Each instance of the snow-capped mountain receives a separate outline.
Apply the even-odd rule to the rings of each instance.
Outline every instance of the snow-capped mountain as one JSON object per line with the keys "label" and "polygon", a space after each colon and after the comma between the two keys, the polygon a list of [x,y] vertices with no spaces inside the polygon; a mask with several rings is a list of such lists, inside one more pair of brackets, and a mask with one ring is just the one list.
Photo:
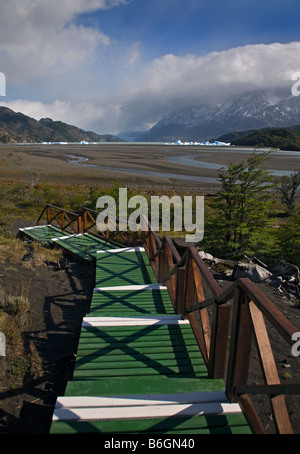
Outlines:
{"label": "snow-capped mountain", "polygon": [[172,141],[177,139],[202,141],[218,137],[226,133],[247,130],[259,129],[271,127],[286,127],[300,124],[300,97],[293,96],[290,90],[284,90],[271,90],[251,92],[238,96],[227,99],[219,106],[212,106],[206,105],[194,106],[177,109],[168,115],[166,115],[144,136],[144,140],[149,141]]}

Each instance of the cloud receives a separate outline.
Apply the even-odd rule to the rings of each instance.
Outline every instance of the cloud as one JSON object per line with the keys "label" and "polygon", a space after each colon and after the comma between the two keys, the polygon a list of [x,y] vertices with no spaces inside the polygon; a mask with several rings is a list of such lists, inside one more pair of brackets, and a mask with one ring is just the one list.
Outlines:
{"label": "cloud", "polygon": [[[269,89],[281,87],[293,87],[292,75],[300,69],[300,42],[285,44],[256,45],[235,48],[220,52],[214,52],[204,56],[187,55],[180,57],[170,54],[154,60],[134,71],[125,69],[129,62],[135,63],[135,59],[122,60],[124,64],[114,76],[114,80],[109,90],[109,84],[103,87],[100,82],[101,74],[81,93],[72,96],[72,89],[67,100],[55,100],[51,103],[34,102],[17,100],[1,104],[39,119],[44,116],[74,124],[85,129],[91,129],[101,133],[109,132],[114,134],[127,129],[148,129],[164,115],[177,108],[203,103],[221,103],[229,96],[256,89]],[[108,67],[106,75],[102,76],[106,80],[112,67]],[[128,56],[135,49],[134,45],[129,51]]]}
{"label": "cloud", "polygon": [[274,43],[269,45],[251,45],[235,48],[220,52],[209,53],[205,56],[188,55],[184,56],[166,55],[152,61],[133,79],[127,81],[126,94],[122,103],[122,110],[126,116],[133,124],[143,118],[149,123],[157,121],[157,118],[179,107],[184,107],[204,102],[220,104],[229,96],[257,89],[272,89],[282,87],[292,87],[292,74],[300,70],[300,41],[287,44]]}
{"label": "cloud", "polygon": [[173,96],[180,87],[189,99],[196,98],[210,97],[215,93],[230,92],[240,90],[283,86],[291,81],[291,76],[300,66],[300,42],[285,44],[276,43],[268,45],[250,45],[219,52],[214,52],[202,57],[191,55],[180,57],[172,55],[167,55],[155,60],[145,69],[148,88],[153,94],[165,92],[168,97]]}
{"label": "cloud", "polygon": [[120,42],[95,26],[95,22],[77,21],[79,15],[128,4],[132,0],[0,0],[0,71],[6,75],[7,85],[7,98],[1,98],[1,104],[38,119],[48,117],[101,133],[116,133],[126,129],[148,129],[164,115],[177,108],[204,102],[219,104],[228,96],[251,90],[287,86],[293,87],[292,74],[300,71],[300,42],[249,45],[203,55],[198,54],[176,55],[170,53],[148,61],[146,44],[135,39],[131,42]]}
{"label": "cloud", "polygon": [[1,68],[6,74],[12,84],[23,84],[33,78],[48,76],[50,72],[54,74],[65,72],[93,62],[99,49],[107,47],[111,42],[110,38],[98,29],[75,24],[74,20],[79,14],[104,9],[126,3],[126,0],[25,0],[0,0],[0,52]]}
{"label": "cloud", "polygon": [[141,57],[141,51],[140,46],[141,48],[141,43],[139,42],[135,42],[131,44],[127,50],[126,55],[126,61],[125,65],[126,67],[130,67],[135,66],[138,61],[140,61]]}

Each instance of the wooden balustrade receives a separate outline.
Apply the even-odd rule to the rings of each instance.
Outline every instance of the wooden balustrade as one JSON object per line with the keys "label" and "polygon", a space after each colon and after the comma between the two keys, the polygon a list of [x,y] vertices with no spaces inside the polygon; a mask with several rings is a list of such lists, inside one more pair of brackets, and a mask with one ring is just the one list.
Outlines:
{"label": "wooden balustrade", "polygon": [[128,246],[136,246],[138,239],[138,232],[134,232],[124,231],[120,229],[120,219],[118,218],[106,215],[102,215],[105,221],[106,228],[101,230],[98,222],[97,221],[98,217],[102,214],[95,210],[83,206],[81,214],[83,221],[83,232],[92,234],[106,241],[121,247],[125,245]]}
{"label": "wooden balustrade", "polygon": [[50,204],[47,204],[41,214],[37,221],[37,225],[39,225],[45,215],[46,219],[48,225],[53,225],[58,227],[66,232],[78,234],[82,232],[82,221],[81,216],[77,214],[59,207],[54,206]]}
{"label": "wooden balustrade", "polygon": [[[142,233],[142,243],[147,251],[150,262],[158,280],[167,286],[175,312],[189,319],[208,369],[209,376],[213,378],[224,378],[228,400],[239,402],[255,433],[266,433],[255,408],[250,398],[250,394],[264,394],[269,397],[277,432],[281,434],[293,433],[284,394],[300,394],[300,384],[282,385],[279,378],[264,318],[277,330],[279,337],[290,346],[293,346],[292,335],[298,331],[261,291],[248,279],[239,279],[223,292],[193,246],[187,248],[183,256],[180,256],[171,239],[167,235],[161,241],[148,224],[148,231]],[[248,379],[251,355],[253,354],[252,340],[254,343],[264,379],[263,385],[248,385]]]}
{"label": "wooden balustrade", "polygon": [[[300,394],[300,384],[282,385],[279,378],[266,326],[265,319],[276,329],[280,338],[290,346],[293,346],[292,335],[298,331],[261,291],[248,279],[239,279],[224,291],[220,288],[194,246],[188,247],[181,258],[171,238],[167,235],[161,240],[144,216],[142,221],[141,243],[144,247],[157,280],[168,288],[174,311],[190,321],[210,377],[224,379],[228,398],[231,402],[238,401],[255,433],[266,433],[258,414],[250,398],[251,394],[264,394],[269,397],[277,430],[281,434],[293,433],[284,395],[289,394]],[[76,233],[90,233],[120,246],[138,244],[138,232],[122,232],[119,227],[120,220],[106,216],[106,230],[101,231],[97,225],[98,212],[84,207],[80,215],[48,204],[37,221],[38,226],[42,218],[46,214],[48,224],[57,224],[64,231],[70,230]],[[252,342],[253,340],[265,382],[261,385],[248,385],[248,379],[251,355],[253,353]]]}

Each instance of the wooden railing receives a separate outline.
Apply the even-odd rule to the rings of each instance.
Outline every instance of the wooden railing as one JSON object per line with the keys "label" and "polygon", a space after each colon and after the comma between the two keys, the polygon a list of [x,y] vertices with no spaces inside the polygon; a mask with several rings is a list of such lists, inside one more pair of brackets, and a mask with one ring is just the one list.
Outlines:
{"label": "wooden railing", "polygon": [[[212,378],[224,378],[228,400],[239,402],[250,425],[255,433],[267,433],[249,395],[267,395],[270,401],[277,433],[288,434],[293,432],[284,396],[289,394],[300,395],[300,383],[281,385],[265,321],[275,328],[280,339],[286,342],[289,347],[293,346],[292,335],[298,331],[261,291],[248,279],[239,279],[226,290],[222,290],[201,258],[194,246],[188,247],[182,257],[178,252],[171,238],[167,235],[161,240],[144,217],[140,241],[146,250],[153,270],[158,281],[164,284],[168,289],[175,312],[189,320],[208,370],[208,375]],[[117,245],[137,245],[138,233],[120,231],[118,219],[107,217],[105,230],[101,231],[97,225],[98,212],[84,207],[80,215],[48,204],[37,221],[38,226],[44,215],[46,215],[48,224],[58,225],[62,230],[78,233],[90,233]],[[250,361],[256,351],[264,380],[262,385],[248,385]],[[115,230],[111,228],[110,222],[114,222]]]}
{"label": "wooden railing", "polygon": [[58,227],[67,232],[72,233],[78,234],[82,232],[82,225],[81,216],[77,214],[59,207],[54,206],[50,204],[47,204],[41,214],[37,221],[37,225],[39,225],[45,215],[46,217],[46,221],[48,225],[53,225]]}
{"label": "wooden railing", "polygon": [[[157,279],[167,286],[175,312],[189,319],[211,378],[224,378],[228,400],[239,402],[250,425],[255,433],[267,433],[249,395],[263,394],[269,397],[275,425],[278,433],[283,434],[293,433],[284,394],[300,394],[300,384],[281,385],[264,318],[278,331],[279,340],[286,341],[288,346],[293,346],[292,337],[297,330],[263,293],[248,279],[239,279],[223,292],[205,264],[201,259],[195,247],[190,246],[181,258],[170,237],[166,236],[161,241],[149,225],[148,232],[142,233],[142,241]],[[255,349],[259,360],[264,381],[262,385],[249,385],[248,380],[251,355],[255,355]],[[253,351],[253,339],[256,347]]]}
{"label": "wooden railing", "polygon": [[[121,246],[137,245],[138,232],[121,231],[119,227],[120,225],[120,219],[115,217],[104,215],[92,209],[83,206],[81,213],[83,225],[83,232],[92,234],[108,242]],[[105,217],[105,221],[106,229],[99,229],[99,223],[97,223],[98,216],[103,216],[103,220]]]}

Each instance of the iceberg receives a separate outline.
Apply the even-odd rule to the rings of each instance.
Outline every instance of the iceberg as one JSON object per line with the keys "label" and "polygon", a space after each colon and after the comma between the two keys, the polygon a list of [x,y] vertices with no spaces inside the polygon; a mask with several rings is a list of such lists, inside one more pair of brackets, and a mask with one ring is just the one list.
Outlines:
{"label": "iceberg", "polygon": [[211,142],[207,141],[201,142],[183,142],[180,140],[176,140],[176,142],[169,143],[165,143],[165,145],[186,145],[209,146],[231,146],[231,143],[227,143],[218,141]]}

